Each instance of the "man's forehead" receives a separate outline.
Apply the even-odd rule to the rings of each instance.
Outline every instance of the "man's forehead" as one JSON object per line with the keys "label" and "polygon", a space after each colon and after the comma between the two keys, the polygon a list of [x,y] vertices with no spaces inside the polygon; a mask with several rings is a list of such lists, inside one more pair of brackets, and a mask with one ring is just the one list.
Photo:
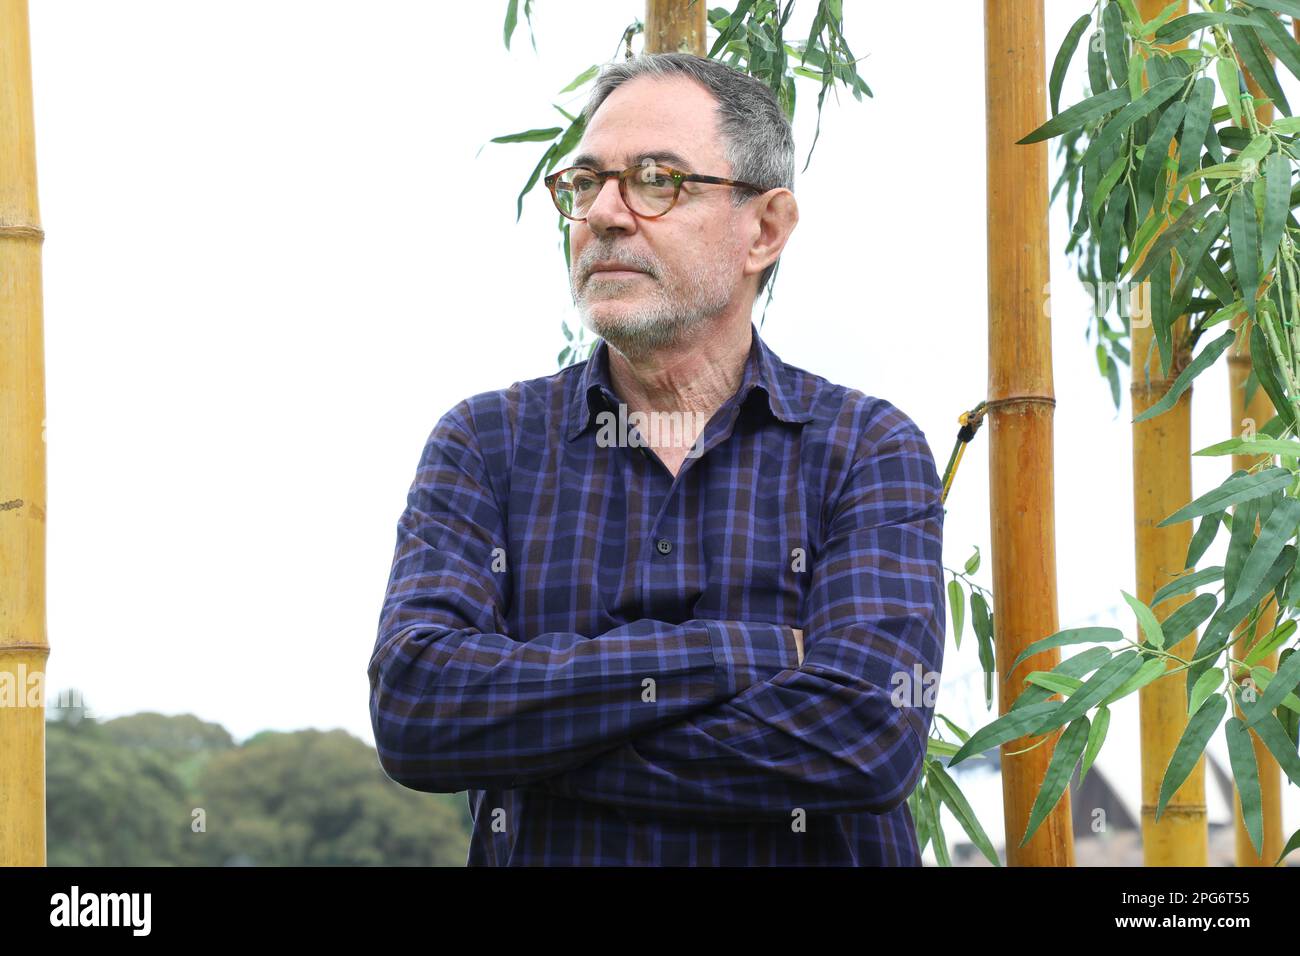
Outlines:
{"label": "man's forehead", "polygon": [[651,162],[677,167],[688,170],[695,169],[696,162],[683,153],[670,149],[653,149],[629,150],[618,154],[604,155],[598,151],[585,149],[570,161],[571,165],[584,166],[600,169],[609,168],[615,166],[620,168],[640,165]]}
{"label": "man's forehead", "polygon": [[[612,91],[592,117],[583,136],[579,154],[571,163],[604,169],[638,165],[648,159],[692,170],[715,164],[723,154],[717,142],[716,102],[707,90],[686,77],[636,77]],[[649,97],[658,101],[655,109],[647,110],[644,100]]]}

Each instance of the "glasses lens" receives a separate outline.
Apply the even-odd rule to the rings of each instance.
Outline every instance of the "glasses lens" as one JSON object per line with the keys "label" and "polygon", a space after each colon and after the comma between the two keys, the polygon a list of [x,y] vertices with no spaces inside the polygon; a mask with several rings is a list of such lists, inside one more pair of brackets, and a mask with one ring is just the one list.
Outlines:
{"label": "glasses lens", "polygon": [[665,168],[648,162],[637,168],[627,181],[627,193],[629,206],[636,213],[647,216],[657,216],[668,210],[673,204],[676,197],[676,182]]}
{"label": "glasses lens", "polygon": [[600,180],[592,171],[582,168],[571,168],[561,173],[556,182],[554,193],[555,201],[561,212],[578,220],[586,216],[599,190]]}

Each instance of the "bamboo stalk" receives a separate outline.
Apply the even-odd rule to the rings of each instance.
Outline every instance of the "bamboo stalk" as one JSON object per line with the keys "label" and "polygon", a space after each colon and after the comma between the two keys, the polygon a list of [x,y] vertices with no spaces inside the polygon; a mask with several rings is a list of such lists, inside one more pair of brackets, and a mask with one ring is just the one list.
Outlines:
{"label": "bamboo stalk", "polygon": [[36,866],[45,865],[44,670],[48,652],[45,611],[45,529],[46,481],[41,259],[42,238],[37,199],[28,13],[26,0],[0,0],[0,866]]}
{"label": "bamboo stalk", "polygon": [[706,5],[704,0],[647,0],[644,36],[646,53],[679,52],[691,53],[702,57],[706,55]]}
{"label": "bamboo stalk", "polygon": [[[1191,462],[1191,402],[1193,388],[1189,387],[1170,411],[1132,426],[1136,597],[1149,604],[1158,589],[1171,581],[1184,567],[1191,536],[1190,524],[1185,522],[1161,528],[1158,523],[1192,499]],[[1155,815],[1161,784],[1173,753],[1188,722],[1182,673],[1157,680],[1139,691],[1139,706],[1143,853],[1145,866],[1206,866],[1208,859],[1208,835],[1205,801],[1205,760],[1204,755],[1165,807],[1158,822]],[[1145,322],[1132,321],[1130,391],[1134,418],[1161,399],[1190,359],[1187,316],[1178,316],[1173,322],[1173,354],[1170,371],[1162,376],[1158,354],[1151,349],[1154,333],[1149,310],[1150,296],[1142,296],[1149,306]],[[1195,596],[1189,594],[1163,601],[1154,611],[1161,621]],[[1184,659],[1193,655],[1198,636],[1195,630],[1168,650]],[[1141,0],[1140,12],[1145,22],[1158,15],[1166,4],[1160,0]],[[1170,50],[1186,47],[1186,40],[1161,47]],[[1185,0],[1175,15],[1188,13]]]}
{"label": "bamboo stalk", "polygon": [[[984,0],[985,35],[989,336],[989,383],[987,405],[990,457],[991,553],[1000,715],[1006,713],[1024,688],[1023,679],[1031,670],[1049,670],[1059,662],[1058,650],[1035,654],[1012,673],[1013,661],[1031,642],[1058,631],[1053,476],[1053,393],[1050,322],[1042,306],[1049,275],[1047,143],[1021,146],[1016,141],[1046,121],[1042,0]],[[1019,755],[1010,755],[1036,741],[1023,737],[1001,746],[1007,864],[1015,866],[1072,866],[1073,844],[1068,790],[1025,846],[1020,846],[1033,804],[1060,732],[1047,743]]]}
{"label": "bamboo stalk", "polygon": [[[1281,854],[1286,836],[1283,831],[1281,768],[1254,729],[1249,729],[1258,770],[1263,816],[1263,834],[1260,853],[1256,852],[1245,826],[1235,785],[1233,804],[1236,865],[1242,867],[1271,866]],[[1241,352],[1235,347],[1228,352],[1231,411],[1231,434],[1236,435],[1252,418],[1254,427],[1262,427],[1276,412],[1263,388],[1257,388],[1249,406],[1245,404],[1244,386],[1252,365],[1249,337],[1243,335],[1245,312],[1231,323],[1237,332]],[[1244,622],[1235,632],[1239,636],[1234,645],[1233,657],[1245,658],[1250,643],[1258,636],[1266,634],[1276,625],[1276,605],[1262,613],[1255,627],[1248,630]],[[1232,469],[1248,469],[1263,460],[1274,463],[1274,456],[1250,455],[1232,455]],[[1256,107],[1256,119],[1267,123],[1273,120],[1274,105],[1266,99]],[[1249,90],[1256,98],[1265,96],[1254,78],[1243,64],[1242,69]],[[1258,663],[1275,672],[1278,664],[1278,654],[1275,650]],[[1243,670],[1232,677],[1239,682],[1250,674]],[[1245,716],[1234,700],[1234,713],[1239,719]],[[1269,51],[1270,61],[1275,56]]]}

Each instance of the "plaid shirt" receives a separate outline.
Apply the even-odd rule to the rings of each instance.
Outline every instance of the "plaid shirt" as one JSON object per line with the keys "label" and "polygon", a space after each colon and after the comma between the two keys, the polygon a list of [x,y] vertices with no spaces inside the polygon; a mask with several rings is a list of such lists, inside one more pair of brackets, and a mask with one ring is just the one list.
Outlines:
{"label": "plaid shirt", "polygon": [[[738,392],[715,413],[675,478],[650,449],[598,440],[603,412],[617,414],[603,339],[589,360],[549,375],[469,397],[444,414],[427,439],[398,527],[394,558],[369,669],[371,715],[380,762],[391,778],[417,791],[468,791],[474,824],[468,864],[920,865],[915,829],[906,802],[921,772],[944,644],[941,485],[923,432],[895,406],[784,363],[767,348],[752,325],[751,350]],[[799,665],[792,627],[803,629],[807,657]]]}

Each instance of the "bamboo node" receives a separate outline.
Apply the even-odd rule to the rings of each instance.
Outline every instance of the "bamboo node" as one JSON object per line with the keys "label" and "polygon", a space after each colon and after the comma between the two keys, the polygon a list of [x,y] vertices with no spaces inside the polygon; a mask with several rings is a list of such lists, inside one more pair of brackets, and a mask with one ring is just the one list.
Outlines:
{"label": "bamboo node", "polygon": [[0,224],[0,239],[34,240],[42,243],[45,236],[43,229],[39,226],[33,225],[16,225]]}
{"label": "bamboo node", "polygon": [[1042,404],[1053,406],[1057,403],[1053,395],[1041,394],[1024,394],[999,398],[989,399],[984,403],[986,413],[992,409],[1014,404]]}

